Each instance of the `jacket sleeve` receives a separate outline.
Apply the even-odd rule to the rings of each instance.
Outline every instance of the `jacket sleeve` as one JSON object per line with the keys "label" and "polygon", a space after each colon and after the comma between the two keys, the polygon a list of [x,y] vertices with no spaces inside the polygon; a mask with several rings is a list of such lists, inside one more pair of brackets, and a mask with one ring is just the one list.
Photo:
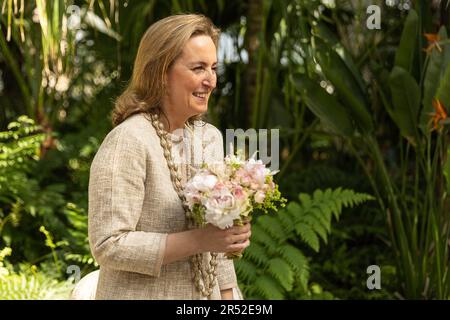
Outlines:
{"label": "jacket sleeve", "polygon": [[117,127],[107,136],[98,151],[91,166],[89,185],[89,206],[88,229],[90,246],[93,255],[101,267],[144,274],[152,276],[159,276],[165,251],[167,234],[138,231],[136,229],[141,214],[145,191],[145,184],[147,160],[147,153],[143,144],[129,133],[127,127]]}
{"label": "jacket sleeve", "polygon": [[[217,277],[220,290],[230,289],[238,286],[235,271],[233,260],[226,258],[223,253],[219,253],[217,259],[218,259],[217,272]],[[212,162],[224,161],[224,156],[223,137],[220,131],[212,126],[208,131],[206,139],[207,143],[206,144],[207,148],[206,149],[205,159]]]}

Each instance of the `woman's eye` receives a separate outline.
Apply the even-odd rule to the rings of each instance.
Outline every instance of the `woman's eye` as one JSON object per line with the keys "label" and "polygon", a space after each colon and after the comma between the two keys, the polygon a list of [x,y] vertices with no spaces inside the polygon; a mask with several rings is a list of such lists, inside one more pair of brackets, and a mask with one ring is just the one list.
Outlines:
{"label": "woman's eye", "polygon": [[193,69],[196,71],[203,71],[204,69],[204,67],[200,66],[196,67]]}

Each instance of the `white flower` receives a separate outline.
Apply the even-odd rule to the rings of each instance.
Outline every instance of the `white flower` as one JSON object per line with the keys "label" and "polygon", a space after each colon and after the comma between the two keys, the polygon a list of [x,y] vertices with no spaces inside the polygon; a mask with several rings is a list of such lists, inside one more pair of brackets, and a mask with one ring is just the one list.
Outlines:
{"label": "white flower", "polygon": [[242,201],[237,201],[230,191],[225,187],[215,190],[210,193],[209,197],[204,200],[203,204],[206,208],[205,217],[206,222],[214,225],[222,229],[224,229],[233,225],[234,220],[239,218],[240,214],[245,208],[242,207]]}
{"label": "white flower", "polygon": [[205,171],[201,171],[190,180],[187,184],[186,188],[190,190],[196,190],[202,192],[207,192],[214,188],[214,187],[218,180],[216,176],[211,174],[208,173],[210,172]]}
{"label": "white flower", "polygon": [[245,162],[239,154],[236,156],[231,154],[226,157],[223,162],[205,165],[189,180],[185,187],[184,194],[186,198],[186,203],[192,211],[198,205],[202,216],[198,222],[202,223],[206,222],[223,229],[230,227],[234,225],[235,220],[249,216],[253,209],[252,202],[263,205],[269,191],[275,187],[271,176],[277,172],[267,169],[261,160],[255,160],[254,156]]}
{"label": "white flower", "polygon": [[257,191],[254,196],[254,199],[256,203],[263,203],[266,195],[265,194],[265,193],[261,191]]}

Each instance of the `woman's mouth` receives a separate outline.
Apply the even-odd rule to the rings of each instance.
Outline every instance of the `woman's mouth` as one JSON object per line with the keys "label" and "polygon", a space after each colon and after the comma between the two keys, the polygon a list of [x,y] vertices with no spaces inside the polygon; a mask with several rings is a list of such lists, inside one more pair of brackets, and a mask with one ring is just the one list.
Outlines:
{"label": "woman's mouth", "polygon": [[194,92],[193,95],[195,97],[200,101],[203,102],[205,102],[208,96],[208,93],[206,92]]}

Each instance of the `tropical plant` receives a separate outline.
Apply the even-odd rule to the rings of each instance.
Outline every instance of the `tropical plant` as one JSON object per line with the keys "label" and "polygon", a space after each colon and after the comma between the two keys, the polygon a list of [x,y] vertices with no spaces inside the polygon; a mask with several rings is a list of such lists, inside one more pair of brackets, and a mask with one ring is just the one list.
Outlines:
{"label": "tropical plant", "polygon": [[20,260],[25,259],[31,261],[40,258],[39,254],[43,253],[46,248],[36,246],[36,240],[39,236],[39,226],[45,225],[53,230],[58,230],[60,234],[64,234],[66,229],[63,217],[56,214],[64,204],[64,200],[61,194],[61,185],[50,185],[42,189],[36,177],[35,170],[42,148],[42,144],[46,137],[39,126],[35,125],[34,121],[25,116],[21,116],[18,120],[9,124],[8,130],[0,133],[0,240],[8,246],[15,248],[15,259]]}
{"label": "tropical plant", "polygon": [[0,205],[0,235],[7,222],[11,222],[15,226],[19,225],[24,199],[29,194],[26,192],[29,187],[29,181],[26,173],[30,172],[32,162],[37,160],[41,144],[45,137],[43,133],[39,132],[39,127],[35,125],[34,121],[25,116],[20,116],[17,121],[13,122],[8,125],[8,130],[0,133]]}
{"label": "tropical plant", "polygon": [[[46,131],[51,132],[56,123],[64,120],[68,112],[67,107],[71,98],[79,99],[81,89],[87,97],[111,81],[117,74],[113,72],[106,76],[107,68],[100,63],[91,64],[94,57],[88,41],[88,26],[115,39],[120,40],[118,34],[112,30],[110,21],[106,12],[99,10],[104,14],[103,19],[94,13],[94,2],[80,6],[73,5],[73,1],[63,0],[51,1],[41,0],[22,2],[4,0],[2,7],[2,11],[0,15],[0,24],[5,33],[0,32],[0,39],[1,57],[12,77],[11,88],[7,82],[5,90],[11,90],[14,95],[2,95],[1,101],[4,106],[3,113],[6,121],[21,114],[25,114],[36,121]],[[77,84],[79,78],[83,78],[83,87]],[[98,6],[104,9],[103,1],[99,1]],[[15,59],[18,55],[23,59]]]}
{"label": "tropical plant", "polygon": [[[252,233],[251,244],[244,253],[243,259],[235,262],[237,274],[241,282],[241,286],[244,294],[248,299],[290,299],[311,298],[315,295],[309,283],[310,274],[309,261],[301,247],[318,252],[320,248],[320,238],[326,244],[331,228],[332,215],[338,220],[344,207],[351,207],[372,199],[372,196],[350,190],[338,188],[334,190],[328,189],[323,191],[318,189],[311,196],[302,192],[298,198],[300,202],[292,201],[276,215],[265,215],[258,217],[252,227]],[[322,298],[331,297],[327,293]]]}
{"label": "tropical plant", "polygon": [[[393,299],[398,285],[396,279],[393,254],[388,245],[389,240],[383,216],[380,212],[376,201],[369,201],[353,208],[346,208],[344,213],[333,225],[328,238],[328,243],[320,248],[319,252],[309,255],[310,261],[310,282],[318,284],[337,299]],[[294,200],[298,198],[298,192],[312,194],[316,189],[339,188],[357,190],[364,193],[370,193],[371,189],[369,181],[355,159],[341,152],[336,152],[332,137],[328,136],[329,143],[325,145],[325,135],[313,149],[310,144],[308,149],[301,151],[313,154],[319,159],[310,164],[303,170],[291,173],[282,181],[281,190],[283,195],[288,198]],[[382,273],[381,290],[368,290],[367,285],[367,267],[375,264],[379,266]],[[349,172],[347,168],[354,166],[356,170]]]}
{"label": "tropical plant", "polygon": [[[417,2],[418,15],[415,10],[410,9],[392,67],[383,62],[378,65],[372,64],[372,84],[368,87],[347,51],[329,36],[332,32],[323,24],[311,38],[312,49],[320,71],[296,76],[295,84],[311,111],[336,134],[346,140],[348,149],[357,159],[369,178],[380,206],[385,215],[393,249],[397,258],[397,267],[403,295],[408,298],[448,298],[450,293],[449,255],[447,242],[449,238],[448,194],[444,179],[448,161],[447,115],[443,106],[450,105],[450,48],[445,26],[441,27],[438,35],[427,35],[431,41],[424,58],[422,39],[424,32],[428,27],[424,20],[426,9]],[[388,113],[403,139],[399,144],[399,162],[391,173],[382,152],[379,138],[374,124],[376,120],[368,110],[372,108],[383,108]],[[327,81],[326,90],[319,85],[319,81]]]}
{"label": "tropical plant", "polygon": [[[15,250],[9,261],[16,267],[26,260],[50,277],[65,278],[65,263],[83,265],[85,273],[96,266],[87,244],[87,188],[90,163],[102,139],[111,128],[108,118],[115,98],[129,79],[140,37],[151,23],[170,14],[184,12],[200,12],[210,17],[222,30],[218,74],[218,87],[209,104],[209,120],[219,128],[280,128],[281,172],[276,176],[282,190],[291,199],[296,199],[299,192],[310,193],[317,188],[340,187],[369,192],[365,185],[371,183],[391,236],[392,255],[384,250],[385,231],[380,230],[380,216],[374,228],[364,225],[377,210],[372,205],[366,204],[359,220],[348,215],[348,221],[331,230],[330,244],[316,253],[297,234],[289,243],[308,256],[311,275],[307,290],[283,292],[286,297],[318,297],[322,286],[339,298],[368,297],[367,292],[352,289],[361,279],[355,272],[366,266],[369,253],[382,263],[383,285],[388,273],[399,276],[403,297],[446,297],[445,276],[448,280],[445,237],[447,217],[448,204],[441,198],[449,194],[450,167],[445,107],[449,107],[446,81],[449,52],[445,28],[438,32],[434,25],[447,25],[448,1],[316,0],[186,1],[104,0],[0,1],[0,126],[9,137],[0,141],[0,163],[8,156],[8,164],[0,169],[0,247],[7,246]],[[15,140],[16,128],[4,129],[22,113],[33,119],[42,128]],[[382,29],[369,32],[365,26],[367,4],[382,5]],[[344,179],[358,162],[369,177],[365,182],[359,177],[348,186]],[[44,244],[40,226],[44,227],[60,246],[50,248]],[[331,168],[316,167],[311,176],[303,173],[325,159]],[[412,4],[418,15],[403,19]],[[393,297],[390,291],[370,297]],[[264,297],[259,290],[248,296]],[[423,33],[427,33],[430,42],[427,48]],[[55,260],[62,271],[56,275]],[[331,181],[329,185],[322,181],[326,175]],[[349,256],[349,247],[358,252]],[[433,127],[425,127],[431,118]],[[22,123],[21,128],[35,125]],[[343,173],[333,169],[340,166]],[[396,270],[389,269],[397,262]],[[416,114],[406,115],[412,109]]]}

